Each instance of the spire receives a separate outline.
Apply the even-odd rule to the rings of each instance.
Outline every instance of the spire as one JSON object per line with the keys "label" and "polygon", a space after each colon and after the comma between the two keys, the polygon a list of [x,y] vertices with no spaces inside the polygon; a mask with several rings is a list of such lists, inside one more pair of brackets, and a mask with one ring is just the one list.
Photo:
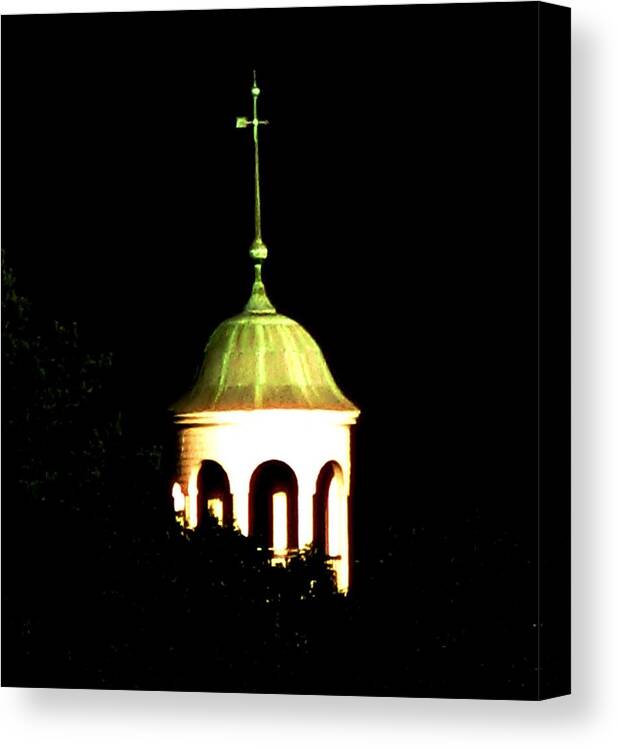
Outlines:
{"label": "spire", "polygon": [[251,91],[253,99],[253,118],[237,117],[236,122],[236,128],[246,128],[252,125],[254,146],[254,209],[255,235],[249,251],[250,256],[253,261],[255,276],[251,296],[244,310],[255,313],[275,313],[275,310],[267,296],[262,279],[262,265],[268,254],[268,250],[262,239],[261,230],[261,203],[260,188],[258,132],[259,126],[268,124],[267,120],[258,119],[257,104],[260,90],[257,85],[255,71],[253,71],[253,83]]}

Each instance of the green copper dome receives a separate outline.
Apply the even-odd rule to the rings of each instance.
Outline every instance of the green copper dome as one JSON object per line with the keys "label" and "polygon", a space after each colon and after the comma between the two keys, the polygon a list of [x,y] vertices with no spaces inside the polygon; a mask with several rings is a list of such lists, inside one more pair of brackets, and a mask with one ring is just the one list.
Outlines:
{"label": "green copper dome", "polygon": [[272,311],[258,313],[246,310],[242,313],[221,323],[211,336],[205,350],[203,364],[192,390],[171,408],[177,414],[194,412],[267,409],[318,409],[348,411],[359,410],[339,391],[318,345],[303,327],[291,319]]}
{"label": "green copper dome", "polygon": [[251,91],[253,99],[253,118],[237,117],[236,126],[240,128],[252,127],[254,144],[255,236],[249,252],[254,265],[255,278],[251,295],[243,313],[224,321],[213,333],[205,349],[203,364],[192,390],[170,408],[178,415],[208,411],[225,411],[271,409],[312,409],[359,412],[356,408],[339,390],[317,344],[304,328],[289,318],[277,313],[267,296],[262,278],[262,266],[268,255],[268,250],[262,239],[258,141],[258,127],[269,123],[258,118],[257,99],[260,93],[255,77]]}

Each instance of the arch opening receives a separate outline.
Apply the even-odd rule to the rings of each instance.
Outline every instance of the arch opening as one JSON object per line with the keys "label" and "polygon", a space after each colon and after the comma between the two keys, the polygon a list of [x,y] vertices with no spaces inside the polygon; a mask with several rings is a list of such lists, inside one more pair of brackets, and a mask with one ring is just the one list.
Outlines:
{"label": "arch opening", "polygon": [[197,478],[197,527],[203,526],[203,518],[210,510],[222,525],[230,527],[233,523],[232,496],[230,492],[228,475],[220,464],[211,460],[203,460]]}
{"label": "arch opening", "polygon": [[320,470],[316,483],[316,491],[313,498],[313,524],[314,528],[313,541],[317,548],[327,555],[335,557],[340,556],[344,549],[343,536],[347,534],[347,503],[345,499],[343,487],[343,472],[341,467],[336,461],[329,461]]}
{"label": "arch opening", "polygon": [[298,548],[298,483],[295,473],[288,464],[276,460],[272,460],[260,464],[253,473],[250,484],[249,499],[249,535],[254,537],[262,547],[272,549],[276,555],[285,555],[286,551]]}

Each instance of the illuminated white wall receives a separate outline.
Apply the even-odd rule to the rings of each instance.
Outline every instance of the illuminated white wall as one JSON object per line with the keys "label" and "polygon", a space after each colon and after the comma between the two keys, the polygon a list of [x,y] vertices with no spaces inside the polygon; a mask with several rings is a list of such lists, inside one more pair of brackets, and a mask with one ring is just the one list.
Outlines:
{"label": "illuminated white wall", "polygon": [[227,474],[233,499],[233,517],[243,535],[249,535],[249,493],[251,477],[260,464],[273,460],[284,462],[294,471],[298,482],[298,539],[300,548],[313,541],[313,502],[318,474],[326,463],[334,461],[341,467],[332,482],[328,500],[329,516],[328,553],[342,557],[334,563],[339,590],[347,590],[349,577],[348,528],[348,500],[350,489],[350,425],[356,421],[357,412],[306,410],[258,410],[230,412],[207,412],[177,416],[179,428],[179,469],[178,482],[185,499],[184,517],[187,527],[195,527],[197,522],[197,477],[203,460],[213,460],[221,465]]}

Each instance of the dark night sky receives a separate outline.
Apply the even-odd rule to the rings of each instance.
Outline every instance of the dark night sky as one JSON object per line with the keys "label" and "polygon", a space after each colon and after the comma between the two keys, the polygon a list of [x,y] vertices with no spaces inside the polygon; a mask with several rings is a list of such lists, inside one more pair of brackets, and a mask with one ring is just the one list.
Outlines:
{"label": "dark night sky", "polygon": [[266,273],[267,286],[277,308],[301,322],[316,336],[344,389],[362,405],[381,402],[384,388],[392,405],[409,409],[428,380],[444,379],[443,397],[459,385],[460,353],[472,360],[477,339],[485,347],[494,320],[484,312],[503,294],[504,272],[533,244],[534,224],[525,214],[535,196],[525,189],[534,184],[532,92],[522,50],[527,37],[515,34],[509,14],[414,8],[357,10],[135,14],[7,18],[4,36],[4,182],[3,241],[29,294],[53,315],[74,318],[96,343],[121,353],[131,401],[147,408],[164,406],[185,387],[213,325],[243,307],[252,274],[246,251],[251,238],[251,148],[248,133],[234,129],[234,116],[250,111],[250,68],[259,71],[262,112],[272,123],[263,134],[264,234],[271,251]]}
{"label": "dark night sky", "polygon": [[[3,18],[3,243],[23,291],[49,316],[77,320],[86,345],[116,352],[119,397],[131,414],[160,413],[190,384],[207,338],[219,322],[243,309],[253,276],[247,250],[252,237],[252,154],[250,132],[234,128],[235,115],[250,114],[251,69],[259,71],[261,114],[272,123],[262,130],[263,227],[270,254],[263,274],[276,310],[299,321],[318,341],[342,391],[363,410],[356,436],[356,554],[370,557],[374,532],[381,534],[381,554],[394,524],[443,527],[467,544],[466,523],[480,517],[483,542],[508,544],[501,591],[510,612],[533,625],[536,601],[534,585],[536,486],[536,3],[492,5],[86,15]],[[511,578],[521,582],[516,595],[505,589]],[[457,568],[450,582],[476,572]]]}

